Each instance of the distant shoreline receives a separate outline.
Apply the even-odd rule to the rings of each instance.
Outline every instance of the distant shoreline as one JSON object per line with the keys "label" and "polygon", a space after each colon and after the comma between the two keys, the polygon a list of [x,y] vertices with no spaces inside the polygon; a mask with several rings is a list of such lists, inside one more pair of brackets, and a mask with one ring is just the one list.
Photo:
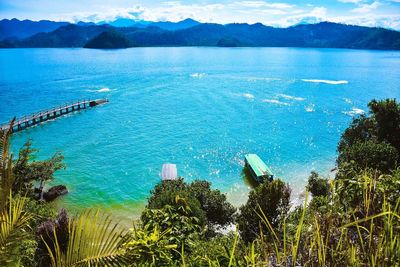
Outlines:
{"label": "distant shoreline", "polygon": [[277,28],[266,26],[260,23],[254,24],[228,24],[224,25],[218,24],[203,23],[174,30],[167,30],[156,26],[140,27],[116,27],[108,25],[79,25],[71,24],[53,27],[50,31],[41,30],[39,21],[31,26],[38,29],[30,29],[33,35],[18,36],[19,22],[15,22],[14,28],[10,28],[7,33],[0,35],[0,48],[64,48],[81,47],[97,49],[117,49],[135,47],[280,47],[313,48],[334,48],[380,50],[400,50],[400,32],[381,28],[375,28],[327,22],[323,22],[315,24],[303,24],[285,28]]}

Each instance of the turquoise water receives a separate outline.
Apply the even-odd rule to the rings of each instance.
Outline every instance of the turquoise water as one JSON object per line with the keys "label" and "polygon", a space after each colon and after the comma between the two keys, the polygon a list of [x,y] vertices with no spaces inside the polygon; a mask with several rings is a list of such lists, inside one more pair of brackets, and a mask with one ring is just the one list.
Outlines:
{"label": "turquoise water", "polygon": [[179,174],[189,181],[196,178],[207,179],[217,188],[228,194],[229,200],[238,206],[245,201],[249,188],[241,175],[244,153],[256,153],[262,157],[277,175],[293,186],[294,199],[302,193],[309,171],[316,170],[328,175],[334,166],[337,142],[352,117],[366,110],[368,101],[373,98],[400,97],[400,52],[328,49],[264,48],[135,48],[122,50],[52,49],[0,49],[0,121],[48,108],[69,101],[86,98],[110,98],[108,104],[61,118],[13,135],[13,151],[17,151],[28,138],[32,138],[34,147],[39,148],[38,158],[46,158],[56,151],[64,153],[67,169],[57,173],[54,184],[66,184],[71,192],[58,203],[73,209],[96,207],[130,218],[139,214],[151,189],[160,179],[161,164],[168,162],[176,163]]}

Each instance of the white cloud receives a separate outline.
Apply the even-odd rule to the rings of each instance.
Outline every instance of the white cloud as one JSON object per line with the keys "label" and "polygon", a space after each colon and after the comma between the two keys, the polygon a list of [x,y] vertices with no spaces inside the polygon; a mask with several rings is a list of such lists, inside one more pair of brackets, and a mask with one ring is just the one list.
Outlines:
{"label": "white cloud", "polygon": [[356,8],[351,10],[351,12],[358,13],[368,13],[376,9],[380,6],[381,6],[381,3],[377,1],[374,2],[370,4],[360,4],[359,7]]}
{"label": "white cloud", "polygon": [[186,4],[183,2],[171,1],[155,6],[140,5],[128,8],[108,8],[103,6],[99,6],[97,12],[89,12],[67,13],[62,16],[57,14],[58,20],[87,21],[111,21],[117,18],[127,18],[139,20],[158,21],[178,21],[188,18],[192,18],[202,22],[229,23],[237,22],[242,23],[246,22],[251,23],[260,22],[267,25],[282,27],[286,27],[303,23],[317,23],[323,21],[328,21],[351,24],[366,26],[375,26],[395,29],[400,30],[400,12],[396,11],[396,6],[386,11],[384,5],[388,6],[387,2],[383,2],[384,0],[375,1],[369,4],[360,1],[356,4],[356,0],[339,0],[342,1],[352,1],[357,6],[339,14],[335,13],[335,9],[323,6],[312,6],[305,4],[300,6],[288,4],[281,2],[257,1],[259,0],[248,1],[238,1],[222,4]]}
{"label": "white cloud", "polygon": [[242,7],[259,8],[265,7],[269,8],[284,9],[289,9],[294,7],[296,6],[291,4],[285,3],[276,2],[256,1],[237,1],[239,2],[234,2],[233,5],[242,6]]}
{"label": "white cloud", "polygon": [[374,15],[370,14],[369,16],[349,16],[335,17],[330,19],[330,21],[340,23],[344,23],[354,25],[366,26],[371,27],[379,27],[391,29],[400,30],[400,15]]}
{"label": "white cloud", "polygon": [[337,0],[340,2],[344,3],[348,3],[357,4],[363,1],[364,0]]}
{"label": "white cloud", "polygon": [[322,22],[327,20],[327,17],[328,9],[324,7],[314,7],[314,8],[307,12],[303,12],[299,14],[294,15],[285,17],[275,21],[272,21],[270,24],[277,27],[286,27],[298,24],[310,23],[311,24]]}

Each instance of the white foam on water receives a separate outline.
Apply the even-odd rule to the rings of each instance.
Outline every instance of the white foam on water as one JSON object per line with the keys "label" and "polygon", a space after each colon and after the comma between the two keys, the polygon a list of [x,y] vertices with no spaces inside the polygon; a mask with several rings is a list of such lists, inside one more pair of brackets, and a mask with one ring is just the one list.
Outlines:
{"label": "white foam on water", "polygon": [[95,92],[100,93],[109,92],[112,90],[106,87],[103,88],[95,90],[87,90],[85,91],[91,92]]}
{"label": "white foam on water", "polygon": [[350,98],[345,98],[343,99],[346,103],[351,104],[353,104],[352,100],[348,99]]}
{"label": "white foam on water", "polygon": [[270,103],[280,105],[289,106],[289,104],[284,102],[278,101],[280,100],[272,99],[263,99],[262,102],[266,103]]}
{"label": "white foam on water", "polygon": [[348,84],[348,81],[346,80],[331,80],[315,79],[300,79],[304,82],[319,83],[331,84],[334,85],[344,84]]}
{"label": "white foam on water", "polygon": [[278,81],[281,79],[277,78],[261,77],[250,77],[248,78],[247,79],[248,82],[265,81]]}
{"label": "white foam on water", "polygon": [[315,105],[313,104],[311,104],[307,106],[306,105],[305,110],[307,112],[315,112]]}
{"label": "white foam on water", "polygon": [[106,92],[107,92],[111,91],[109,90],[111,89],[104,87],[106,88],[102,88],[96,91],[99,93]]}
{"label": "white foam on water", "polygon": [[196,78],[202,78],[207,75],[205,74],[207,73],[194,73],[189,75],[191,76],[189,77]]}
{"label": "white foam on water", "polygon": [[255,98],[255,96],[253,94],[249,93],[234,93],[233,95],[246,98],[249,100],[254,100]]}
{"label": "white foam on water", "polygon": [[305,98],[292,96],[284,94],[278,94],[279,97],[289,100],[302,101],[306,100]]}
{"label": "white foam on water", "polygon": [[352,117],[358,115],[364,114],[365,112],[364,110],[354,107],[353,106],[352,110],[348,111],[343,111],[342,113]]}

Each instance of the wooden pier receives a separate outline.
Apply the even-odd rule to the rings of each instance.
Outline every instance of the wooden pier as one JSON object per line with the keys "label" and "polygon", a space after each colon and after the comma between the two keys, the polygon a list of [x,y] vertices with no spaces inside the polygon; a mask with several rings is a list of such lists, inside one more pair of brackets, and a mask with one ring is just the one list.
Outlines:
{"label": "wooden pier", "polygon": [[[33,126],[46,121],[54,119],[72,112],[78,111],[109,102],[108,99],[98,99],[96,100],[85,100],[79,101],[72,103],[67,103],[64,105],[47,110],[38,112],[21,118],[16,119],[13,125],[12,132],[17,132]],[[8,124],[4,124],[0,126],[0,130],[4,131],[9,129],[10,125]]]}

